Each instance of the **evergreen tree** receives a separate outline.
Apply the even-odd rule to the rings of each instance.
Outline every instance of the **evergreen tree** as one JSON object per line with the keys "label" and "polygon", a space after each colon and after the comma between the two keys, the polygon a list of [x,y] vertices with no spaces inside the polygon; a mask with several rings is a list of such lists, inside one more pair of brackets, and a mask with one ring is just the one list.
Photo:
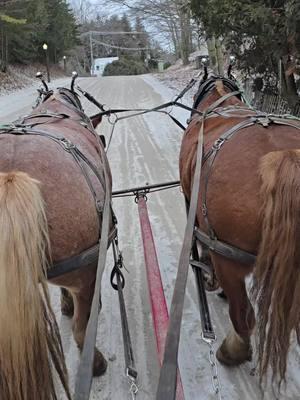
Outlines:
{"label": "evergreen tree", "polygon": [[77,28],[74,15],[70,9],[66,0],[0,0],[0,51],[1,68],[5,71],[8,62],[25,63],[35,61],[40,61],[44,59],[44,55],[42,47],[43,43],[47,43],[49,51],[50,61],[57,63],[67,50],[71,48],[78,43],[77,38]]}
{"label": "evergreen tree", "polygon": [[236,55],[239,68],[249,74],[260,73],[264,78],[265,82],[274,90],[279,89],[285,96],[291,105],[298,101],[295,79],[296,74],[299,70],[298,59],[300,59],[300,2],[295,0],[202,0],[191,0],[191,7],[196,17],[200,22],[208,37],[215,35],[224,39],[225,46]]}

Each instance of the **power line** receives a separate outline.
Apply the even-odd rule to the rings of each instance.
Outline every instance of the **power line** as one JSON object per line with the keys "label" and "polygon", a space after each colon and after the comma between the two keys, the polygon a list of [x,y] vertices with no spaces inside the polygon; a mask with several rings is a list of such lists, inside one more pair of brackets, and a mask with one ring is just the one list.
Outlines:
{"label": "power line", "polygon": [[134,32],[118,31],[88,31],[90,32],[86,32],[79,35],[81,37],[83,37],[95,34],[96,35],[127,35],[125,34],[134,35],[138,35],[142,34],[143,35],[147,35],[147,32],[140,32],[132,31]]}
{"label": "power line", "polygon": [[102,45],[106,47],[108,47],[123,50],[138,51],[145,50],[151,50],[151,48],[144,47],[134,48],[130,48],[118,46],[113,45],[99,41],[98,41],[94,39],[93,38],[93,42],[97,44]]}

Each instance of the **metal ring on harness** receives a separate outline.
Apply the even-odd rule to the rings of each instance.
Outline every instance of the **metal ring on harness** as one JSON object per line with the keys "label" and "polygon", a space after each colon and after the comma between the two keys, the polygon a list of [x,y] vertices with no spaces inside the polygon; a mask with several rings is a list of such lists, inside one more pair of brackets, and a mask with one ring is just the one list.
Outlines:
{"label": "metal ring on harness", "polygon": [[117,114],[113,113],[109,113],[107,118],[109,123],[112,125],[115,125],[117,123],[118,119],[118,118]]}
{"label": "metal ring on harness", "polygon": [[134,192],[135,198],[135,200],[134,200],[137,205],[139,200],[141,198],[142,198],[146,201],[148,200],[147,195],[145,194],[150,193],[150,189],[146,189],[142,191],[138,191]]}

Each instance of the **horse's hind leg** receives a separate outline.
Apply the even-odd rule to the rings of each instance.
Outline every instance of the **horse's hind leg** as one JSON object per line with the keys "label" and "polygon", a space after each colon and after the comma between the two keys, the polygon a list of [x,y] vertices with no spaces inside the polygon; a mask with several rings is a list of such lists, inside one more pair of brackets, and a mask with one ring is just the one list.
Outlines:
{"label": "horse's hind leg", "polygon": [[247,294],[245,284],[245,277],[252,272],[252,267],[240,264],[226,259],[217,255],[213,255],[212,257],[218,279],[228,299],[230,318],[234,328],[226,337],[217,352],[217,357],[220,362],[227,365],[238,365],[246,361],[250,361],[252,357],[252,350],[250,338],[255,322],[254,312]]}
{"label": "horse's hind leg", "polygon": [[[88,267],[82,272],[80,282],[80,286],[75,288],[77,289],[72,291],[74,302],[73,331],[74,338],[81,352],[82,351],[85,335],[86,329],[88,321],[90,314],[94,290],[96,270],[93,268]],[[94,376],[99,376],[105,373],[107,366],[107,362],[101,352],[96,348],[95,349],[94,364],[93,368],[93,372]]]}

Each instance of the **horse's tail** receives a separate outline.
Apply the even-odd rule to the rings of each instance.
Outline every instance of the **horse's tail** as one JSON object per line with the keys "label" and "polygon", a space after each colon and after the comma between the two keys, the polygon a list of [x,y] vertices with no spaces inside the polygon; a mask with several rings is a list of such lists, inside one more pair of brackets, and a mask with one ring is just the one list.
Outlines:
{"label": "horse's tail", "polygon": [[257,325],[258,341],[259,371],[261,382],[269,367],[272,367],[273,379],[277,380],[279,387],[285,379],[287,362],[291,333],[295,330],[299,344],[300,340],[300,150],[289,150],[272,152],[263,157],[260,168],[260,173],[262,180],[261,192],[262,208],[262,227],[261,242],[254,271],[253,293],[258,305]]}
{"label": "horse's tail", "polygon": [[25,173],[18,172],[0,173],[0,399],[11,400],[56,400],[54,380],[52,372],[52,364],[55,368],[70,399],[63,352],[58,327],[50,303],[46,282],[47,258],[49,254],[49,241],[44,204],[38,182]]}

